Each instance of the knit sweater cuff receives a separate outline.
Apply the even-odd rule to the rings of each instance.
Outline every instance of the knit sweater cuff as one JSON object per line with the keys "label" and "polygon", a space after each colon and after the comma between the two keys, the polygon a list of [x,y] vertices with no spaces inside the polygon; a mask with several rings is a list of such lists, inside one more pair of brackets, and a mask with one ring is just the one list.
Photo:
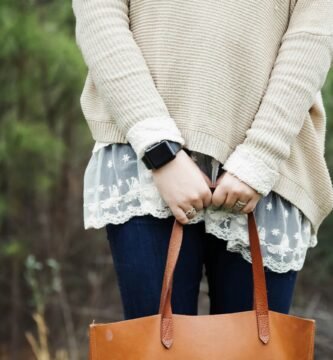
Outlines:
{"label": "knit sweater cuff", "polygon": [[151,117],[138,122],[130,128],[126,135],[127,140],[131,145],[135,152],[138,158],[141,159],[144,154],[145,149],[149,146],[160,141],[165,139],[167,140],[179,142],[181,145],[185,145],[185,140],[182,136],[180,131],[177,126],[174,120],[170,117]]}
{"label": "knit sweater cuff", "polygon": [[266,196],[270,192],[276,181],[279,175],[279,173],[270,168],[265,162],[253,154],[242,144],[240,143],[224,163],[223,168],[254,189],[261,195]]}

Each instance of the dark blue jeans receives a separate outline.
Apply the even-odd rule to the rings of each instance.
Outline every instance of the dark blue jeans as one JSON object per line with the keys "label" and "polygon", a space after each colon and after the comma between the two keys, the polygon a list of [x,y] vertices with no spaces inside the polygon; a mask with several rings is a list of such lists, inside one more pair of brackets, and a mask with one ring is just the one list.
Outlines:
{"label": "dark blue jeans", "polygon": [[[173,312],[180,314],[197,315],[199,289],[204,267],[209,288],[210,314],[229,313],[251,310],[253,305],[253,284],[251,263],[247,261],[238,253],[234,253],[226,250],[226,241],[206,232],[202,221],[196,224],[190,224],[184,225],[184,232],[182,245],[173,280],[172,303]],[[162,220],[151,215],[133,217],[123,224],[110,224],[106,225],[107,235],[113,259],[123,307],[125,319],[129,319],[156,314],[158,313],[161,289],[169,242],[174,219],[173,215]],[[292,270],[285,273],[277,273],[265,268],[269,308],[277,312],[288,313],[290,308],[297,272]]]}

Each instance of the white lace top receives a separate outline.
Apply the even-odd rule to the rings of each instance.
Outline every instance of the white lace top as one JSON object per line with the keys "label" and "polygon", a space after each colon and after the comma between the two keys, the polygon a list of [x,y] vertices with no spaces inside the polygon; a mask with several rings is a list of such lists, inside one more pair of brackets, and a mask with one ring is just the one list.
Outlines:
{"label": "white lace top", "polygon": [[[89,162],[84,175],[84,229],[95,228],[102,228],[108,223],[117,224],[127,222],[132,216],[148,214],[161,218],[172,216],[172,212],[160,195],[153,181],[151,170],[147,169],[142,161],[137,161],[136,154],[130,144],[116,143],[110,144],[96,142]],[[276,272],[285,272],[289,270],[300,270],[303,266],[308,248],[317,246],[317,240],[309,220],[297,207],[273,191],[266,196],[261,198],[254,211],[258,229],[264,265]],[[216,208],[212,205],[201,210],[197,214],[188,224],[204,221],[206,231],[227,242],[227,250],[234,252],[239,252],[247,261],[251,262],[246,214],[234,213],[222,207]],[[191,151],[191,157],[214,183],[223,171],[221,163],[214,158],[202,153]]]}

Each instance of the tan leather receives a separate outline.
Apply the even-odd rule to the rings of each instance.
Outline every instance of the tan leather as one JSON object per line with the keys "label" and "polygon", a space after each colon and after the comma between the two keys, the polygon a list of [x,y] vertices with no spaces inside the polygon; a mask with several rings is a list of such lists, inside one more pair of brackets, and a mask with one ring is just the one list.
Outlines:
{"label": "tan leather", "polygon": [[[176,265],[183,237],[183,225],[175,219],[171,235],[163,281],[158,314],[140,318],[103,324],[90,324],[89,332],[90,336],[90,360],[162,360],[166,359],[179,360],[247,360],[257,359],[268,360],[309,360],[314,358],[314,347],[315,320],[279,313],[268,309],[267,292],[264,272],[255,217],[252,211],[248,216],[248,227],[251,251],[254,288],[254,303],[253,310],[227,314],[205,315],[184,315],[172,313],[171,301],[173,273]],[[216,187],[208,180],[212,191]]]}

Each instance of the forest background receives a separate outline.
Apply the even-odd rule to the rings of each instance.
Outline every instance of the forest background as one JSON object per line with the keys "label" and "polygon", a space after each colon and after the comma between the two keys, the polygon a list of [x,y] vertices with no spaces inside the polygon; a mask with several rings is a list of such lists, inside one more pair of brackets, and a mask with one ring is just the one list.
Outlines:
{"label": "forest background", "polygon": [[[91,154],[93,142],[81,111],[79,99],[83,86],[87,70],[75,41],[74,31],[75,21],[70,1],[63,2],[51,0],[2,0],[0,4],[0,228],[0,359],[78,360],[87,358],[88,326],[94,319],[97,323],[122,320],[122,310],[111,257],[104,230],[84,230],[82,218],[82,183],[84,171]],[[333,359],[333,230],[333,213],[323,223],[319,232],[319,245],[309,251],[304,268],[299,275],[291,314],[317,319],[316,349],[317,359]],[[326,158],[332,176],[333,164],[333,71],[330,71],[323,89],[324,101],[327,113]],[[200,296],[200,313],[207,313],[207,284],[203,279]]]}

